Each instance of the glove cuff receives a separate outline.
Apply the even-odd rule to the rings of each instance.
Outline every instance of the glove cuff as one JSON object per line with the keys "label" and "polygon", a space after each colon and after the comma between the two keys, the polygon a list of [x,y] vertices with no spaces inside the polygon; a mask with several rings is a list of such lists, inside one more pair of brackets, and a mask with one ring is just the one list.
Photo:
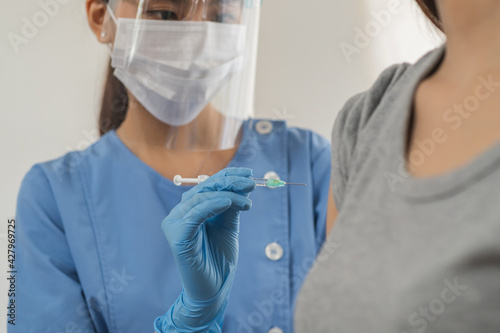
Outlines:
{"label": "glove cuff", "polygon": [[176,332],[185,333],[201,332],[218,333],[222,332],[222,325],[224,313],[229,298],[229,294],[232,286],[233,279],[229,278],[225,283],[217,295],[210,300],[204,301],[196,301],[189,298],[183,290],[176,301],[164,315],[156,319],[154,323],[154,328],[156,333],[165,333]]}

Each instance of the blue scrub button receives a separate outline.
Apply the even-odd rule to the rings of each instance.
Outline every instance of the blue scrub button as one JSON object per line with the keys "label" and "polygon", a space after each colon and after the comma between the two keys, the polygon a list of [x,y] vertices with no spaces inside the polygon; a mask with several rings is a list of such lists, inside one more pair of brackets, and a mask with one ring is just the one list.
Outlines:
{"label": "blue scrub button", "polygon": [[258,121],[255,126],[256,131],[260,134],[265,135],[271,133],[273,129],[273,125],[270,121],[264,120],[260,121]]}
{"label": "blue scrub button", "polygon": [[272,328],[267,332],[270,333],[283,333],[283,330],[278,327],[274,327]]}
{"label": "blue scrub button", "polygon": [[271,261],[276,261],[280,260],[283,256],[284,251],[283,250],[283,249],[278,243],[274,242],[269,244],[268,244],[265,249],[265,253],[268,259],[273,260]]}

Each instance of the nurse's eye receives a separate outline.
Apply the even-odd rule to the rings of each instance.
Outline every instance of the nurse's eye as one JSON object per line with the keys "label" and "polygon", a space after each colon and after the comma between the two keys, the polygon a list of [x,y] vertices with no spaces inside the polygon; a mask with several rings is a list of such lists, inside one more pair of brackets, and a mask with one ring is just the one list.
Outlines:
{"label": "nurse's eye", "polygon": [[241,16],[243,8],[241,0],[209,0],[208,11],[208,19],[213,22],[222,23],[236,24],[240,23]]}
{"label": "nurse's eye", "polygon": [[146,15],[148,19],[165,20],[179,20],[178,15],[174,12],[170,10],[151,10],[146,13]]}
{"label": "nurse's eye", "polygon": [[214,22],[223,23],[237,23],[236,17],[234,15],[227,13],[223,13],[221,14],[217,14],[212,21]]}

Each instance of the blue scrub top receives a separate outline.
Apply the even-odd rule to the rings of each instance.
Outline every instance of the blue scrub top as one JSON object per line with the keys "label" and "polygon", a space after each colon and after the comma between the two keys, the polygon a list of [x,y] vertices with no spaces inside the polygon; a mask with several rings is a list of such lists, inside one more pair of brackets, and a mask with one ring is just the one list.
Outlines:
{"label": "blue scrub top", "polygon": [[[16,234],[17,283],[16,304],[16,326],[8,325],[8,332],[80,333],[95,332],[101,333],[114,332],[152,333],[155,318],[164,314],[177,298],[182,287],[170,249],[160,227],[162,221],[189,188],[176,186],[137,158],[112,130],[85,151],[69,153],[57,160],[35,165],[24,178],[18,198]],[[272,171],[282,179],[309,185],[275,189],[257,188],[251,195],[254,207],[241,215],[240,247],[239,265],[225,316],[223,331],[234,333],[267,332],[275,326],[286,332],[292,332],[293,314],[297,293],[324,239],[331,166],[330,144],[327,140],[309,131],[288,127],[281,121],[252,120],[245,122],[242,142],[229,166],[252,168],[257,179]]]}

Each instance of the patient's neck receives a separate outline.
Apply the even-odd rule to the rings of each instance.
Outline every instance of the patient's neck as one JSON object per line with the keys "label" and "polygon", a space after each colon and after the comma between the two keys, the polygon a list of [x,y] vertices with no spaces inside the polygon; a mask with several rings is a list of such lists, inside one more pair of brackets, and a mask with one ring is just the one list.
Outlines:
{"label": "patient's neck", "polygon": [[440,70],[441,74],[453,79],[471,79],[479,74],[491,73],[500,70],[500,25],[500,1],[492,0],[471,1],[467,0],[438,0],[437,2],[447,39],[447,52]]}

